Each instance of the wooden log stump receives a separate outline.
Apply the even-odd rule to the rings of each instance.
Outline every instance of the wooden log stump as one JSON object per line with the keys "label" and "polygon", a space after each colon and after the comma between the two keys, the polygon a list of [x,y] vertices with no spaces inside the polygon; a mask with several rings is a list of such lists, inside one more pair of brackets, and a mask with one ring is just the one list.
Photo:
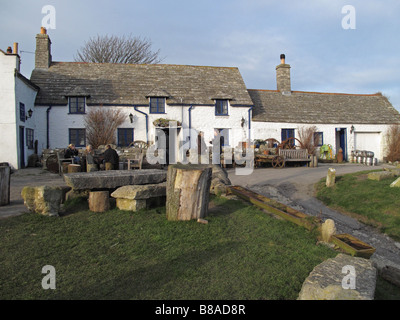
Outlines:
{"label": "wooden log stump", "polygon": [[109,210],[110,208],[109,193],[109,191],[93,191],[89,193],[89,200],[88,198],[89,206],[89,210],[93,212],[104,212]]}
{"label": "wooden log stump", "polygon": [[178,164],[168,166],[166,197],[166,212],[168,220],[184,220],[199,219],[203,218],[207,215],[208,209],[210,188],[212,172],[212,168],[208,165],[192,164],[186,165]]}
{"label": "wooden log stump", "polygon": [[8,166],[3,165],[5,166],[0,166],[0,206],[4,206],[10,204],[10,180],[11,168],[7,165]]}
{"label": "wooden log stump", "polygon": [[81,170],[81,166],[78,164],[69,164],[68,167],[68,173],[73,173],[80,172]]}

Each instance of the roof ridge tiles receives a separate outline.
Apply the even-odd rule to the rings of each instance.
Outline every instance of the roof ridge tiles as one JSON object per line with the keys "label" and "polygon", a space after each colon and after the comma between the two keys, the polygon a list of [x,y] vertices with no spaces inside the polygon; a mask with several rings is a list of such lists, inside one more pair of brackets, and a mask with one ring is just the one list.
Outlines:
{"label": "roof ridge tiles", "polygon": [[[338,95],[357,96],[381,96],[383,95],[379,92],[371,94],[363,94],[345,93],[325,92],[304,91],[303,91],[291,91],[291,93],[299,93],[312,94],[331,95]],[[279,93],[281,92],[277,90],[259,89],[248,89],[248,91],[270,92],[273,93]]]}
{"label": "roof ridge tiles", "polygon": [[133,66],[151,66],[149,67],[156,66],[177,67],[185,67],[204,68],[227,69],[238,70],[238,67],[218,66],[210,66],[183,64],[144,64],[122,63],[103,63],[89,62],[67,61],[52,61],[51,65],[64,64],[74,64],[95,65],[115,65],[122,66],[120,65]]}

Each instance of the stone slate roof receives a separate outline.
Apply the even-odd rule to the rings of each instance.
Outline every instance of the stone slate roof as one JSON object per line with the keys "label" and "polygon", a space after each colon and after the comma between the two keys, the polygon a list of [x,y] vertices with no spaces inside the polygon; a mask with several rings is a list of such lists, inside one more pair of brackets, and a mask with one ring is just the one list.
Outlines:
{"label": "stone slate roof", "polygon": [[232,106],[252,106],[253,104],[238,68],[193,66],[184,65],[140,64],[123,64],[64,62],[53,62],[48,69],[34,69],[30,80],[40,87],[35,104],[40,105],[67,105],[67,96],[83,95],[88,97],[87,105],[149,105],[148,96],[166,96],[168,104],[203,105],[214,105],[214,99],[223,98],[229,98]]}
{"label": "stone slate roof", "polygon": [[351,124],[355,123],[362,124],[389,124],[400,123],[400,114],[391,104],[387,99],[379,93],[367,95],[357,94],[323,93],[292,91],[290,95],[285,95],[278,91],[274,90],[248,90],[251,97],[254,103],[253,116],[253,121],[264,121],[269,122],[292,123],[327,124]]}

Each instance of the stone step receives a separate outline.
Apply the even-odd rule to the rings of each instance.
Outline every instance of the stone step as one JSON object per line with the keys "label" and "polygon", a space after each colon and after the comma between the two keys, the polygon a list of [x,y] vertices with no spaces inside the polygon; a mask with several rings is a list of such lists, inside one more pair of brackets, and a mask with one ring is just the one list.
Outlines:
{"label": "stone step", "polygon": [[156,197],[166,196],[166,182],[158,184],[136,185],[129,185],[123,186],[115,190],[111,195],[113,198],[122,199],[138,200],[151,198]]}

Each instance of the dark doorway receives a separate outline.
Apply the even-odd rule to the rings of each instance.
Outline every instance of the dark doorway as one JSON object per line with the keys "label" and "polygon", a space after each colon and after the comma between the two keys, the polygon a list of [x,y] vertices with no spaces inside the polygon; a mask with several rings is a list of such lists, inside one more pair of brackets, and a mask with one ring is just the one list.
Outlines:
{"label": "dark doorway", "polygon": [[338,154],[340,148],[342,149],[343,153],[343,160],[346,161],[347,161],[347,129],[345,128],[336,128],[336,154]]}

